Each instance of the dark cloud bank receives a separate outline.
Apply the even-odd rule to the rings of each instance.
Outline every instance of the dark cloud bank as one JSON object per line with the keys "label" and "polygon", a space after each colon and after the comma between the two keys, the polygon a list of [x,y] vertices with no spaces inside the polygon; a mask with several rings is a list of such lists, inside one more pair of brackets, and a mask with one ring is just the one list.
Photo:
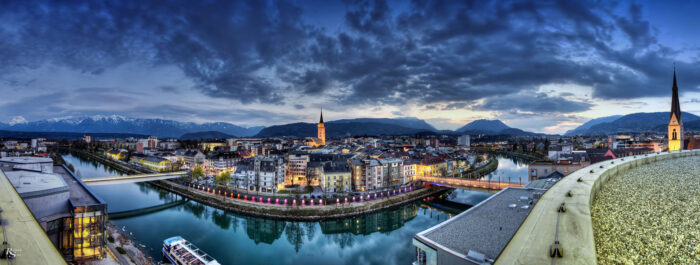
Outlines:
{"label": "dark cloud bank", "polygon": [[[0,5],[0,71],[10,73],[52,62],[97,75],[106,70],[131,61],[142,61],[156,65],[177,65],[194,81],[198,90],[210,96],[235,99],[245,104],[265,102],[288,104],[296,109],[305,107],[297,102],[285,102],[291,95],[320,96],[332,90],[344,91],[334,100],[341,104],[359,104],[400,105],[411,101],[433,108],[435,103],[443,103],[444,109],[470,108],[483,110],[570,113],[584,111],[593,106],[589,102],[534,92],[539,85],[551,83],[574,84],[594,87],[593,96],[600,99],[620,99],[665,95],[670,84],[672,57],[680,52],[658,43],[656,29],[642,17],[640,5],[621,6],[606,2],[568,1],[415,1],[400,8],[382,1],[347,1],[342,3],[320,2],[342,5],[346,13],[333,15],[343,18],[342,29],[329,29],[324,25],[308,24],[305,1],[297,2],[252,0],[248,1],[66,1],[59,2],[5,1]],[[678,63],[685,90],[696,90],[700,78],[690,74],[699,70],[696,64]],[[159,87],[162,91],[176,93],[185,88]]]}

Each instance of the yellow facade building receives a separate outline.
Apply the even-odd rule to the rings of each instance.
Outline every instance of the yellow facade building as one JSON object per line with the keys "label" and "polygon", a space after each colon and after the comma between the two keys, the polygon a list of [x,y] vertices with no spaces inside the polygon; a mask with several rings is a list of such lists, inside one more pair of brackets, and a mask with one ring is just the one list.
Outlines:
{"label": "yellow facade building", "polygon": [[324,192],[350,192],[352,189],[352,174],[350,169],[347,164],[327,163],[323,165],[323,173],[320,177],[320,183],[322,188]]}
{"label": "yellow facade building", "polygon": [[123,160],[126,158],[127,154],[128,153],[122,150],[121,150],[112,149],[106,152],[105,151],[105,155],[114,160]]}
{"label": "yellow facade building", "polygon": [[320,120],[317,126],[318,128],[317,134],[318,142],[321,145],[325,145],[325,127],[323,119],[322,111],[321,110],[320,119]]}
{"label": "yellow facade building", "polygon": [[142,161],[142,167],[150,169],[159,172],[163,172],[168,171],[172,169],[172,164],[169,160],[158,157],[148,156],[149,157],[145,157]]}

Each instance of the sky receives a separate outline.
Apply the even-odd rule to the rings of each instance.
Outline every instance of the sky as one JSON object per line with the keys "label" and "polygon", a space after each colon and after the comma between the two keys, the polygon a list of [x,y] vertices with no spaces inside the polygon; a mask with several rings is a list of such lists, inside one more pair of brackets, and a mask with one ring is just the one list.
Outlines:
{"label": "sky", "polygon": [[0,122],[11,123],[56,118],[114,114],[137,118],[160,118],[182,121],[205,122],[223,121],[243,126],[264,126],[297,122],[315,122],[322,107],[325,121],[359,117],[418,117],[440,129],[456,129],[475,119],[500,119],[510,126],[534,132],[562,133],[594,118],[612,115],[669,110],[674,63],[677,71],[682,110],[700,115],[700,33],[700,2],[694,1],[437,1],[330,1],[145,1],[1,1],[0,12],[0,95]]}

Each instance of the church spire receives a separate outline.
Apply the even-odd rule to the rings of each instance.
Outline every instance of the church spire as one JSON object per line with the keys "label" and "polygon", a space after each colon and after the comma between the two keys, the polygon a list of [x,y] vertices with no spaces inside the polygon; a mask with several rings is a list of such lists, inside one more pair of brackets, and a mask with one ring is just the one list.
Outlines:
{"label": "church spire", "polygon": [[[320,119],[319,123],[323,124],[324,123],[323,119],[322,108],[321,109]],[[675,78],[674,79],[675,81]]]}
{"label": "church spire", "polygon": [[670,116],[672,116],[675,114],[677,119],[678,119],[679,124],[681,121],[681,113],[679,101],[678,96],[678,89],[676,77],[675,63],[674,65],[674,74],[673,78],[672,95],[672,103]]}

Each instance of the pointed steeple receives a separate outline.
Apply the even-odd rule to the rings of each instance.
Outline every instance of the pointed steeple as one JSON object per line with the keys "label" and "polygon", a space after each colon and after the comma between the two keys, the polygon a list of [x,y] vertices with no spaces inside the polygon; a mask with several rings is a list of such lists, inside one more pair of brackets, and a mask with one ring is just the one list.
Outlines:
{"label": "pointed steeple", "polygon": [[322,108],[321,109],[320,119],[319,123],[322,124],[324,123],[323,119]]}
{"label": "pointed steeple", "polygon": [[676,77],[675,63],[674,66],[674,74],[673,78],[672,95],[672,104],[671,108],[670,117],[671,117],[675,114],[676,118],[677,118],[679,123],[681,123],[681,113],[678,95],[678,89]]}

